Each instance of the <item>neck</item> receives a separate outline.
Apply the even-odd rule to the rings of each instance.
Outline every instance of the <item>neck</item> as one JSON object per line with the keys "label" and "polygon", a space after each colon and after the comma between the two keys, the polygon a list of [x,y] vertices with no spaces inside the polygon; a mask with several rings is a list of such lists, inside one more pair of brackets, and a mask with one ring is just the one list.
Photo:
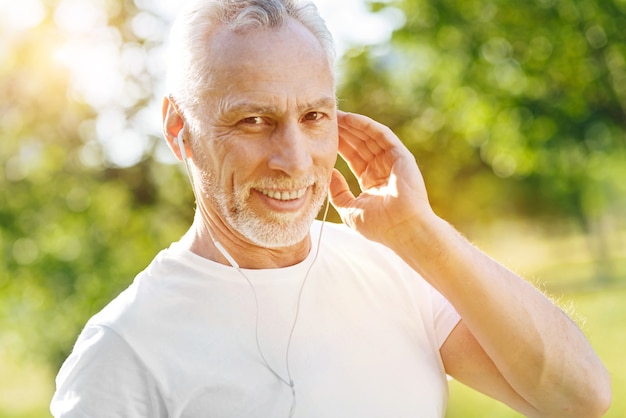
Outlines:
{"label": "neck", "polygon": [[225,233],[219,228],[206,224],[198,210],[197,211],[192,225],[180,242],[188,249],[199,256],[228,266],[233,265],[216,245],[221,245],[228,255],[233,258],[238,266],[245,269],[265,269],[286,267],[300,263],[306,258],[311,250],[311,239],[309,234],[300,242],[292,246],[276,248],[264,248],[254,244],[223,226],[229,233]]}

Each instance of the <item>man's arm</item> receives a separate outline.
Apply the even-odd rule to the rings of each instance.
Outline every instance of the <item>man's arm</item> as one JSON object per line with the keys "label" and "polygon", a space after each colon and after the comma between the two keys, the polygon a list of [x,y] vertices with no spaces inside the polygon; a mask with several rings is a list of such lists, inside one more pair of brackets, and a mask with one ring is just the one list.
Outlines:
{"label": "man's arm", "polygon": [[516,392],[501,374],[491,359],[478,343],[462,319],[452,332],[440,350],[447,374],[451,376],[456,380],[486,395],[498,400],[527,417],[541,416],[537,410]]}
{"label": "man's arm", "polygon": [[369,239],[380,242],[392,249],[448,299],[463,318],[442,349],[443,362],[450,374],[504,402],[528,416],[545,417],[575,416],[588,418],[602,415],[610,402],[610,381],[608,373],[577,326],[557,307],[531,285],[493,260],[469,243],[451,226],[432,212],[421,174],[412,155],[390,129],[366,117],[339,112],[339,151],[359,180],[362,192],[356,199],[349,190],[345,179],[336,170],[331,183],[331,200],[345,223]]}

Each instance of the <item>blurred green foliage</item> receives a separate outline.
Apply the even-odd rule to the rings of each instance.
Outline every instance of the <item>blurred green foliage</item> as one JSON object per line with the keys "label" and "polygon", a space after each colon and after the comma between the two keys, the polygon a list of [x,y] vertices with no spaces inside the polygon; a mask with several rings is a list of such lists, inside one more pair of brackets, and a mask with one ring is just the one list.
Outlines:
{"label": "blurred green foliage", "polygon": [[394,0],[387,2],[371,2],[372,10],[402,17],[403,23],[394,33],[390,43],[354,48],[344,59],[344,83],[340,95],[342,108],[371,115],[392,127],[414,152],[425,174],[434,204],[449,218],[464,223],[490,219],[503,213],[575,219],[589,232],[600,217],[625,213],[626,174],[626,2],[620,0],[599,2],[591,0],[536,0],[525,2],[482,0]]}
{"label": "blurred green foliage", "polygon": [[598,262],[595,277],[602,281],[614,280],[608,236],[617,228],[624,228],[626,209],[626,40],[626,2],[622,0],[534,0],[527,2],[483,0],[393,0],[381,2],[370,2],[371,10],[391,17],[400,23],[388,43],[352,48],[343,59],[343,82],[339,95],[342,109],[366,114],[390,126],[412,150],[422,168],[433,205],[440,214],[462,228],[472,228],[499,218],[523,217],[542,221],[554,233],[581,229],[589,237],[588,244]]}
{"label": "blurred green foliage", "polygon": [[[165,245],[182,233],[193,217],[192,199],[184,177],[173,165],[157,162],[152,148],[147,150],[145,157],[132,166],[121,168],[108,161],[95,128],[99,109],[89,106],[74,88],[71,73],[55,55],[67,40],[55,24],[51,13],[35,27],[11,33],[8,28],[3,33],[0,66],[0,157],[2,172],[0,176],[0,312],[0,346],[33,359],[46,360],[56,368],[66,356],[86,320],[118,292],[127,286],[134,275]],[[127,2],[124,14],[119,8],[108,23],[122,37],[127,21],[138,9]],[[141,99],[122,110],[129,119],[144,104]],[[72,63],[81,63],[81,57],[74,56]],[[155,137],[152,144],[163,141]]]}
{"label": "blurred green foliage", "polygon": [[[623,331],[626,318],[626,307],[623,302],[626,295],[626,289],[622,288],[588,293],[581,293],[575,292],[567,295],[564,300],[575,305],[578,313],[584,320],[581,325],[599,355],[607,366],[611,375],[613,390],[613,401],[609,411],[603,416],[607,418],[621,418],[626,416],[626,398],[620,396],[626,388],[626,364],[623,360],[623,348],[626,341],[626,335]],[[464,386],[458,382],[454,381],[450,383],[450,401],[446,418],[520,418],[523,416],[511,410],[506,406],[495,401]]]}
{"label": "blurred green foliage", "polygon": [[[625,0],[533,0],[526,2],[471,0],[399,0],[370,3],[373,10],[400,22],[389,43],[352,48],[341,61],[342,81],[338,93],[341,109],[366,114],[390,126],[413,151],[425,175],[433,205],[441,215],[468,229],[502,218],[530,217],[545,219],[548,229],[574,221],[588,233],[599,260],[611,254],[603,234],[622,221],[626,206],[626,14]],[[62,24],[70,0],[42,2],[44,14],[37,24],[22,30],[0,29],[0,159],[2,171],[0,178],[0,344],[28,357],[44,359],[56,368],[67,353],[85,321],[128,284],[159,250],[183,233],[193,216],[193,198],[180,167],[163,158],[160,134],[141,124],[145,108],[154,109],[152,126],[159,125],[158,95],[164,63],[155,64],[168,20],[146,1],[110,0],[77,3],[99,9],[98,25],[82,32],[104,34],[87,49],[62,49],[74,42]],[[94,78],[81,89],[77,70],[92,59],[89,51],[119,57],[120,90],[93,69]],[[88,92],[97,86],[120,92],[116,100],[100,100]],[[136,160],[118,160],[125,146],[141,149]],[[116,148],[109,145],[112,136],[123,140]]]}

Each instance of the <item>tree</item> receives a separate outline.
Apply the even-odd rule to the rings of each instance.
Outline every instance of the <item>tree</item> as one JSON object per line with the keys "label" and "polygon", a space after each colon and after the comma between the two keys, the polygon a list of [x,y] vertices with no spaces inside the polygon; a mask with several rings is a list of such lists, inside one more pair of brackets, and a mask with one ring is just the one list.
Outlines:
{"label": "tree", "polygon": [[[157,42],[143,39],[133,32],[131,22],[143,13],[131,3],[120,1],[97,5],[98,26],[89,26],[89,36],[102,37],[83,48],[78,40],[63,30],[59,15],[65,16],[70,3],[48,4],[49,10],[36,25],[16,31],[9,27],[2,34],[7,41],[0,64],[0,124],[0,159],[5,176],[0,176],[0,246],[3,256],[0,265],[0,325],[3,331],[0,343],[12,351],[48,361],[56,368],[66,356],[78,333],[87,319],[130,283],[137,272],[162,248],[179,237],[193,217],[192,196],[182,172],[171,164],[161,162],[157,152],[163,139],[149,132],[142,132],[137,120],[153,93],[148,87],[157,83],[147,70],[149,59],[137,66],[127,66],[120,75],[124,81],[124,93],[110,101],[101,101],[89,95],[89,86],[79,86],[82,81],[76,70],[91,47],[100,54],[109,49],[120,56],[133,58],[133,52]],[[107,133],[129,140],[142,141],[143,150],[126,166],[120,166],[119,148],[107,147]],[[140,132],[139,136],[124,136],[130,128]],[[76,7],[85,7],[80,1]]]}
{"label": "tree", "polygon": [[[105,1],[33,0],[27,3],[41,6],[23,15],[29,18],[23,27],[9,26],[20,19],[4,19],[7,10],[0,10],[0,95],[0,158],[4,175],[0,177],[0,308],[1,344],[26,355],[44,358],[56,368],[69,350],[85,321],[127,285],[158,251],[181,235],[193,217],[193,197],[180,166],[167,159],[157,120],[165,62],[162,45],[172,12],[158,9],[166,2],[114,0]],[[343,60],[344,69],[339,95],[341,108],[367,114],[391,126],[414,152],[428,182],[431,198],[439,213],[459,224],[488,220],[502,213],[575,218],[599,237],[607,212],[623,210],[626,199],[626,159],[624,126],[626,103],[625,3],[560,0],[515,3],[479,0],[399,0],[371,5],[374,11],[404,18],[389,43],[352,49]]]}
{"label": "tree", "polygon": [[601,224],[623,212],[625,203],[626,147],[626,3],[618,1],[539,0],[517,3],[488,0],[398,0],[387,2],[371,2],[372,11],[403,16],[403,22],[394,32],[389,44],[357,48],[346,54],[344,83],[339,96],[343,107],[367,113],[391,126],[414,152],[429,184],[431,197],[439,212],[461,224],[491,219],[501,213],[523,216],[539,216],[549,219],[575,219],[590,235],[598,258],[605,259],[607,252]]}

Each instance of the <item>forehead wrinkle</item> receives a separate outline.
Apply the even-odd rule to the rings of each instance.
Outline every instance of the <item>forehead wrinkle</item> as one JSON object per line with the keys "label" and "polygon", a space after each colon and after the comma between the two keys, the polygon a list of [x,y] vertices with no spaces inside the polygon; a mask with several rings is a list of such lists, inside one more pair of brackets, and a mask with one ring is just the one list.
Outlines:
{"label": "forehead wrinkle", "polygon": [[304,103],[297,107],[301,110],[315,109],[324,108],[334,108],[338,106],[338,102],[336,97],[326,96],[312,101],[307,103]]}
{"label": "forehead wrinkle", "polygon": [[[248,99],[245,99],[232,102],[227,100],[221,100],[218,108],[219,114],[223,115],[235,113],[238,114],[248,114],[273,115],[281,113],[280,107],[276,105]],[[328,108],[335,108],[337,105],[337,99],[334,97],[328,96],[317,99],[300,103],[296,106],[299,112],[313,109]]]}
{"label": "forehead wrinkle", "polygon": [[274,114],[279,111],[279,107],[275,105],[260,102],[251,100],[241,100],[234,102],[228,103],[224,103],[223,109],[225,113],[235,113],[258,114]]}

